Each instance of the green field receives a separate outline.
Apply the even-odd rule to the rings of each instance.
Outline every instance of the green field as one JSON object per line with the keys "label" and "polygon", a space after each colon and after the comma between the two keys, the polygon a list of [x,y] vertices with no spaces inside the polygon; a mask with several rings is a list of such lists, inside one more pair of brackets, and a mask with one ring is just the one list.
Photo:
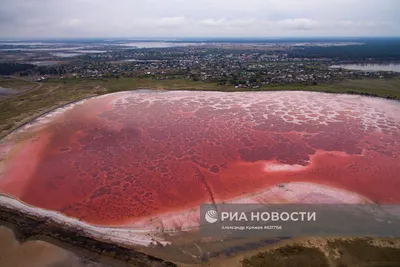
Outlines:
{"label": "green field", "polygon": [[99,86],[107,89],[107,92],[114,92],[130,90],[141,89],[170,90],[201,90],[205,91],[228,90],[232,90],[236,88],[232,87],[223,87],[213,83],[197,82],[189,80],[181,79],[159,80],[152,78],[112,78],[93,80],[87,79],[74,78],[70,79],[65,79],[61,80],[55,79],[47,81],[47,84],[61,84],[67,86],[74,86],[78,85],[87,86]]}
{"label": "green field", "polygon": [[349,93],[354,94],[367,95],[385,98],[394,99],[400,99],[400,78],[394,78],[392,79],[368,79],[346,80],[335,82],[323,84],[307,86],[308,85],[299,85],[265,86],[261,88],[264,91],[279,91],[283,90],[294,91],[312,91],[317,92],[338,93],[347,94]]}
{"label": "green field", "polygon": [[313,91],[339,93],[348,93],[350,92],[362,94],[366,93],[381,97],[390,97],[400,99],[400,78],[384,79],[364,79],[346,80],[335,82],[316,85],[266,85],[259,88],[236,88],[233,86],[225,86],[214,83],[198,82],[182,79],[160,80],[153,78],[113,78],[97,80],[88,80],[79,79],[54,80],[50,80],[48,83],[62,84],[67,85],[77,85],[75,84],[100,86],[106,88],[108,92],[114,92],[126,90],[132,90],[141,88],[173,90],[187,90],[220,91],[271,91],[280,90],[303,91]]}
{"label": "green field", "polygon": [[39,89],[30,91],[21,95],[15,96],[5,101],[0,102],[0,138],[12,130],[24,123],[58,106],[87,97],[107,93],[107,91],[103,88],[96,88],[91,85],[82,84],[68,85],[49,83],[44,85]]}
{"label": "green field", "polygon": [[19,79],[3,77],[0,77],[0,87],[6,88],[19,89],[23,90],[26,89],[31,89],[35,87],[36,85],[36,83]]}
{"label": "green field", "polygon": [[216,91],[224,91],[228,92],[241,91],[280,91],[284,90],[293,91],[310,91],[336,93],[352,93],[376,96],[394,99],[400,99],[400,78],[386,79],[370,79],[346,80],[329,84],[325,84],[309,86],[303,85],[288,85],[266,86],[255,89],[251,88],[236,88],[233,86],[223,86],[212,83],[196,82],[189,80],[180,79],[164,80],[158,80],[154,78],[112,78],[97,80],[75,78],[71,79],[52,79],[44,82],[40,88],[38,83],[24,81],[18,79],[0,78],[0,86],[11,88],[24,88],[37,89],[10,98],[5,101],[0,102],[0,138],[12,130],[24,123],[56,107],[91,96],[121,91],[140,89],[171,90]]}

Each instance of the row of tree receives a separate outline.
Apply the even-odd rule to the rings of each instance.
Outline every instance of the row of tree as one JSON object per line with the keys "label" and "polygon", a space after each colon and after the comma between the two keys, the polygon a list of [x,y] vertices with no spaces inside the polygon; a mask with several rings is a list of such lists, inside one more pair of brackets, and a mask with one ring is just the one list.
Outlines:
{"label": "row of tree", "polygon": [[44,66],[37,66],[32,64],[10,63],[0,63],[0,75],[11,75],[18,74],[21,76],[27,76],[31,74],[50,75],[60,75],[65,74],[67,73],[66,69],[62,66],[58,67]]}
{"label": "row of tree", "polygon": [[0,63],[0,75],[12,75],[19,72],[27,72],[25,71],[31,70],[35,68],[35,65],[29,64],[11,63]]}
{"label": "row of tree", "polygon": [[45,74],[52,75],[58,75],[65,74],[68,72],[62,67],[47,67],[41,66],[37,68],[38,73],[41,75],[47,75]]}

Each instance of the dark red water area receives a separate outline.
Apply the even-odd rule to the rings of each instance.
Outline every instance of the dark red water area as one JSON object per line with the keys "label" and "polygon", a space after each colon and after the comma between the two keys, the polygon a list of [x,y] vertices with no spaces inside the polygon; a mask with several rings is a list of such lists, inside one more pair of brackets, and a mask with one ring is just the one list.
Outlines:
{"label": "dark red water area", "polygon": [[32,135],[21,140],[11,135],[8,141],[15,149],[3,157],[4,166],[0,176],[0,192],[15,196],[32,205],[61,212],[67,215],[95,224],[114,225],[151,216],[190,209],[205,202],[224,201],[257,192],[282,183],[307,182],[328,186],[353,192],[373,201],[384,203],[400,203],[400,194],[396,193],[400,185],[400,122],[397,111],[398,103],[388,108],[384,99],[374,103],[364,102],[360,99],[344,99],[322,94],[281,93],[265,94],[181,93],[125,93],[87,100],[23,132]]}

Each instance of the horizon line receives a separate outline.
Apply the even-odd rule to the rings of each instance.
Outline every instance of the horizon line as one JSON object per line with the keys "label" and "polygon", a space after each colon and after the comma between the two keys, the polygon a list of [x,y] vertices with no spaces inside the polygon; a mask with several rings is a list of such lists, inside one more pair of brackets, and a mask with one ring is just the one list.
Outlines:
{"label": "horizon line", "polygon": [[199,41],[235,39],[250,40],[274,40],[297,39],[304,39],[308,40],[317,39],[368,39],[372,38],[377,39],[384,39],[389,38],[396,39],[400,39],[400,36],[295,36],[255,37],[240,37],[236,36],[226,37],[204,37],[198,36],[200,37],[45,37],[33,38],[29,37],[13,38],[0,38],[0,42],[9,42],[14,41],[18,42],[29,41],[44,41],[67,40],[130,40],[139,41],[143,40],[162,41],[179,41],[192,40]]}

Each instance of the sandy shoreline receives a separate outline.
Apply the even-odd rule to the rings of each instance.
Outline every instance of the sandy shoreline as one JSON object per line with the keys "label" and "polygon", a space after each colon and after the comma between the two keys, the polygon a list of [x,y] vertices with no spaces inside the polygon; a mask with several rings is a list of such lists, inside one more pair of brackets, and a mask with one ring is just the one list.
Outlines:
{"label": "sandy shoreline", "polygon": [[[21,241],[30,240],[57,240],[57,245],[61,244],[61,247],[74,248],[79,252],[91,255],[94,257],[101,255],[124,263],[128,263],[134,266],[175,266],[174,264],[152,256],[147,255],[135,249],[132,245],[128,247],[120,245],[118,241],[106,240],[97,240],[94,235],[100,235],[99,232],[93,232],[89,234],[80,227],[75,226],[71,226],[67,223],[63,222],[59,217],[55,219],[48,216],[39,216],[29,211],[29,207],[24,209],[20,207],[24,206],[21,202],[19,208],[10,206],[10,199],[8,199],[8,205],[0,202],[0,225],[5,225],[14,229],[17,239]],[[19,201],[14,200],[14,204]]]}
{"label": "sandy shoreline", "polygon": [[[95,239],[76,227],[72,227],[49,218],[49,214],[41,218],[30,213],[25,210],[8,207],[0,204],[0,224],[10,228],[0,227],[0,266],[9,266],[23,259],[29,259],[29,263],[34,265],[21,265],[25,267],[47,267],[53,264],[71,264],[66,266],[92,267],[121,266],[176,266],[174,263],[163,261],[160,258],[172,258],[175,263],[181,262],[178,266],[201,266],[201,262],[207,262],[209,266],[242,266],[242,260],[247,259],[265,257],[272,262],[272,267],[293,266],[284,264],[285,261],[297,262],[299,253],[303,256],[302,261],[312,260],[316,252],[318,257],[334,261],[339,260],[331,257],[341,257],[339,252],[356,254],[361,250],[368,250],[365,255],[373,254],[375,258],[391,264],[400,263],[400,259],[395,255],[400,255],[400,239],[388,238],[360,238],[348,237],[344,238],[336,237],[329,238],[307,237],[302,237],[261,244],[254,248],[247,242],[257,242],[257,240],[243,240],[239,241],[229,240],[224,241],[225,245],[230,247],[228,251],[223,250],[218,253],[219,242],[210,240],[192,241],[192,247],[175,245],[164,247],[143,249],[143,252],[154,255],[158,257],[149,256],[130,247],[123,247],[111,241],[103,242]],[[187,258],[181,256],[174,250],[181,250],[187,253]],[[1,259],[4,248],[10,256]],[[282,252],[289,253],[283,258],[279,258]],[[366,259],[356,258],[361,264]],[[186,243],[195,237],[186,237]],[[266,253],[266,256],[261,256],[257,253]],[[344,260],[349,261],[348,255]],[[311,264],[306,266],[320,266]],[[209,254],[213,249],[215,253]],[[388,266],[400,266],[398,265],[384,265]],[[242,250],[236,249],[242,246]],[[351,263],[355,265],[354,259]],[[181,236],[182,241],[185,237]]]}
{"label": "sandy shoreline", "polygon": [[16,210],[25,213],[29,216],[33,216],[52,223],[64,226],[77,231],[84,231],[87,235],[96,239],[131,246],[135,246],[137,245],[146,246],[161,244],[165,245],[169,243],[159,238],[155,235],[151,235],[153,231],[149,230],[125,229],[120,228],[102,227],[94,226],[76,219],[65,216],[58,212],[46,210],[30,206],[15,199],[10,197],[0,195],[0,206],[12,210]]}

